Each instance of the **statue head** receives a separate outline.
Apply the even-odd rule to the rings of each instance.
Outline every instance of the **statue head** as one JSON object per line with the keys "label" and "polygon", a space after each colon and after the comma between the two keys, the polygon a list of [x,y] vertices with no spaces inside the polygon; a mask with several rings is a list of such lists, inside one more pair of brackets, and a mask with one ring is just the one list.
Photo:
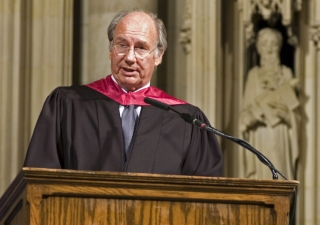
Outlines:
{"label": "statue head", "polygon": [[256,46],[259,54],[261,58],[268,57],[275,57],[275,56],[279,57],[279,55],[282,45],[282,41],[283,39],[281,34],[278,30],[270,28],[263,28],[258,32]]}
{"label": "statue head", "polygon": [[260,4],[264,7],[269,8],[271,5],[271,0],[260,0]]}

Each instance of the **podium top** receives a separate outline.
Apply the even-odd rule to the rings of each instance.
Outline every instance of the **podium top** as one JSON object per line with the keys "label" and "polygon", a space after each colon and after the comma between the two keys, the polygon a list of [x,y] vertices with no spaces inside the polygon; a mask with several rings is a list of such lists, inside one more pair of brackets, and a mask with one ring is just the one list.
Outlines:
{"label": "podium top", "polygon": [[[295,195],[299,182],[294,180],[265,180],[219,177],[189,176],[139,173],[117,172],[85,171],[58,169],[30,168],[23,168],[0,199],[0,223],[10,211],[15,203],[24,202],[23,205],[28,205],[25,201],[29,202],[30,207],[35,207],[32,212],[40,212],[42,200],[52,197],[67,197],[83,199],[89,198],[110,199],[143,200],[173,202],[195,202],[204,203],[206,202],[228,204],[261,205],[267,206],[274,205],[274,209],[279,213],[283,214],[282,219],[276,218],[280,221],[286,221],[289,210],[289,204],[291,200]],[[276,224],[285,224],[280,222]]]}
{"label": "podium top", "polygon": [[195,190],[200,189],[202,190],[207,188],[214,192],[228,192],[231,190],[234,192],[243,193],[249,190],[253,191],[256,190],[260,191],[264,190],[272,192],[273,194],[286,192],[290,193],[294,192],[299,184],[299,181],[293,180],[252,179],[238,178],[218,177],[175,175],[156,174],[138,173],[118,172],[90,171],[85,171],[61,169],[36,168],[24,167],[13,182],[12,185],[16,185],[23,180],[27,183],[68,184],[78,184],[91,186],[104,185],[125,185],[141,187],[150,185],[160,187],[167,186],[174,186],[183,188],[184,185],[187,185],[189,189]]}

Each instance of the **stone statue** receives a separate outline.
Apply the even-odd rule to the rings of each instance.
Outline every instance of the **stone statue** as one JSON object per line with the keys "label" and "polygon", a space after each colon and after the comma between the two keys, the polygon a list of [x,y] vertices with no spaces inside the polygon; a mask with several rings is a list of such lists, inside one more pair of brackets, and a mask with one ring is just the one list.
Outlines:
{"label": "stone statue", "polygon": [[[256,44],[257,50],[260,57],[260,65],[254,67],[249,71],[245,86],[245,90],[243,100],[243,105],[239,120],[240,124],[240,130],[243,135],[243,138],[270,160],[277,170],[290,179],[294,178],[298,156],[298,138],[297,127],[299,115],[297,111],[299,104],[294,88],[298,82],[293,76],[292,70],[280,62],[280,51],[282,44],[282,34],[275,29],[265,28],[259,31]],[[248,151],[243,152],[240,158],[243,160],[240,165],[244,165],[244,176],[249,178],[266,179],[272,179],[272,174],[270,169],[259,161],[255,155]]]}

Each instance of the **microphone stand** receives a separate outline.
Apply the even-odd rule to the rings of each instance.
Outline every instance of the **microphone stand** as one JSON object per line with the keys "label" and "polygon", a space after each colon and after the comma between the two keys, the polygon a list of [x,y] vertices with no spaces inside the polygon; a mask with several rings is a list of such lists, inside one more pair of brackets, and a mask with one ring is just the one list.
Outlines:
{"label": "microphone stand", "polygon": [[[166,104],[150,98],[144,98],[144,101],[149,104],[167,111],[170,110],[178,114],[187,122],[207,131],[228,139],[236,143],[255,154],[260,161],[267,166],[268,166],[272,173],[273,179],[274,180],[278,180],[278,174],[279,174],[286,180],[288,180],[283,174],[276,169],[267,157],[266,157],[260,152],[253,147],[247,142],[238,138],[225,134],[209,125],[208,125],[192,116],[189,114],[185,113],[181,113]],[[296,206],[296,194],[297,196],[296,189],[294,193],[294,198],[293,202],[291,215],[289,220],[289,224],[295,223],[294,222],[294,218]]]}
{"label": "microphone stand", "polygon": [[145,98],[144,101],[149,104],[162,109],[166,110],[170,110],[180,115],[182,119],[183,119],[187,122],[207,131],[228,139],[236,143],[255,154],[260,161],[267,166],[268,166],[272,173],[272,176],[274,180],[278,180],[278,174],[279,174],[286,180],[288,179],[280,172],[276,169],[269,159],[260,152],[257,150],[247,142],[241,139],[225,134],[209,125],[208,125],[201,121],[186,113],[181,113],[166,104],[150,98]]}
{"label": "microphone stand", "polygon": [[240,145],[255,154],[260,161],[267,166],[268,166],[272,173],[272,176],[274,180],[278,180],[278,172],[284,179],[288,179],[278,171],[266,156],[265,156],[253,147],[247,142],[241,139],[228,135],[225,134],[209,125],[208,125],[186,113],[180,113],[170,107],[171,110],[179,114],[185,121],[195,125],[196,126],[207,131],[211,132],[220,136],[228,139]]}

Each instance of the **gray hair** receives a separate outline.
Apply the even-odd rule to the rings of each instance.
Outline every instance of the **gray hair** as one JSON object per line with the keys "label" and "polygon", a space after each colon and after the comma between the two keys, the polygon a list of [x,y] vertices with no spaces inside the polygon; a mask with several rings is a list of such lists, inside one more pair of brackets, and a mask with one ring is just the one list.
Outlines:
{"label": "gray hair", "polygon": [[162,20],[158,18],[156,14],[140,9],[132,9],[130,10],[120,11],[113,19],[109,25],[108,30],[109,48],[111,52],[113,37],[114,39],[114,31],[116,27],[122,18],[123,18],[127,15],[134,12],[141,12],[145,13],[150,16],[153,20],[155,24],[157,31],[158,36],[157,41],[157,48],[155,51],[155,57],[157,57],[159,53],[159,52],[164,53],[167,47],[167,32],[164,24]]}

